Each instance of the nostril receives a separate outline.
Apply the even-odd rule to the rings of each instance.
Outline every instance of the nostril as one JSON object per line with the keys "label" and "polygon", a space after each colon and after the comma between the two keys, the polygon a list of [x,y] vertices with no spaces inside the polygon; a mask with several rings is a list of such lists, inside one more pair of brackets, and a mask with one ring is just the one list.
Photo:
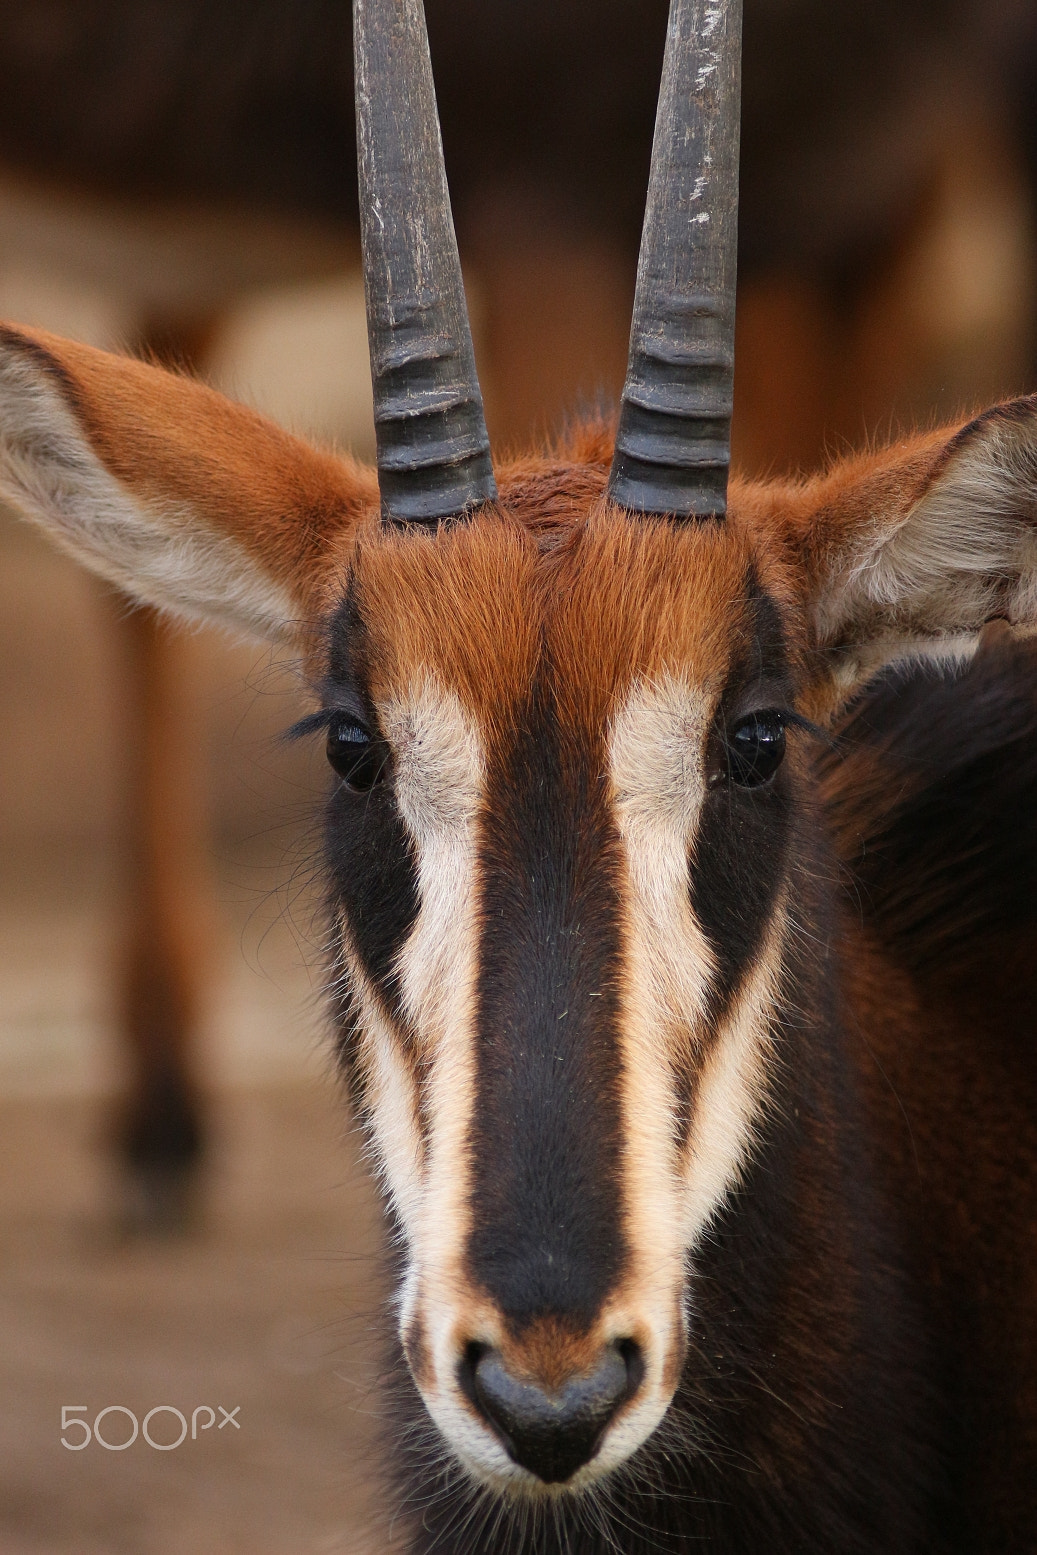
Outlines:
{"label": "nostril", "polygon": [[567,1379],[559,1388],[550,1390],[533,1381],[518,1378],[508,1370],[499,1352],[487,1345],[468,1344],[459,1367],[459,1384],[495,1431],[511,1457],[547,1483],[562,1483],[595,1455],[606,1428],[620,1406],[636,1392],[644,1377],[644,1364],[640,1349],[633,1340],[606,1345],[592,1371]]}
{"label": "nostril", "polygon": [[644,1380],[646,1368],[643,1354],[640,1346],[635,1339],[624,1339],[615,1342],[626,1366],[628,1387],[625,1398],[629,1399],[639,1390]]}
{"label": "nostril", "polygon": [[483,1356],[489,1352],[491,1347],[483,1342],[471,1341],[466,1345],[457,1370],[458,1383],[462,1391],[472,1404],[481,1411],[481,1406],[476,1386],[476,1374]]}

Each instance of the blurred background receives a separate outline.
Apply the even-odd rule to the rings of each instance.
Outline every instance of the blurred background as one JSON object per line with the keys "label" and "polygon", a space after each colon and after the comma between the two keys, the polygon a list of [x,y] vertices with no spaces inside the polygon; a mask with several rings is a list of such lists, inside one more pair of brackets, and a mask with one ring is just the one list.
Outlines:
{"label": "blurred background", "polygon": [[[282,746],[278,733],[307,707],[295,666],[262,650],[162,625],[77,569],[11,515],[0,518],[0,1555],[359,1551],[392,1547],[390,1512],[376,1493],[378,1216],[325,1049],[319,1002],[319,915],[314,873],[324,772],[320,750]],[[0,316],[192,370],[303,434],[370,456],[373,442],[356,220],[348,5],[335,0],[0,0]],[[832,453],[1037,388],[1037,0],[745,0],[744,124],[734,460],[749,475],[811,470]],[[448,165],[491,432],[498,450],[546,438],[581,407],[614,400],[621,385],[667,0],[426,0]],[[240,1421],[164,1454],[138,1440],[124,1452],[61,1447],[61,1406],[154,1407],[241,1406]],[[112,1416],[108,1439],[125,1440],[127,1417]]]}

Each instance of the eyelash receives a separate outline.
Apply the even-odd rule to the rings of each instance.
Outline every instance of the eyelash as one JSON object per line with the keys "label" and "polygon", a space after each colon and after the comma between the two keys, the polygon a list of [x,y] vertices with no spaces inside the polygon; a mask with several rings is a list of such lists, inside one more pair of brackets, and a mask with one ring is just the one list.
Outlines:
{"label": "eyelash", "polygon": [[323,709],[317,712],[307,715],[290,726],[281,734],[281,741],[285,744],[291,744],[310,735],[327,729],[334,712],[334,709]]}
{"label": "eyelash", "polygon": [[837,744],[831,733],[795,712],[781,710],[780,716],[785,728],[794,728],[800,730],[830,749],[834,749]]}
{"label": "eyelash", "polygon": [[[343,710],[329,707],[305,716],[287,728],[281,736],[282,743],[291,744],[312,734],[326,731],[334,717]],[[791,711],[780,710],[779,715],[784,726],[801,730],[830,749],[835,749],[837,742],[831,734],[804,717]]]}
{"label": "eyelash", "polygon": [[781,709],[774,709],[775,713],[785,728],[796,728],[823,742],[829,741],[830,737],[827,732],[804,717],[794,712]]}

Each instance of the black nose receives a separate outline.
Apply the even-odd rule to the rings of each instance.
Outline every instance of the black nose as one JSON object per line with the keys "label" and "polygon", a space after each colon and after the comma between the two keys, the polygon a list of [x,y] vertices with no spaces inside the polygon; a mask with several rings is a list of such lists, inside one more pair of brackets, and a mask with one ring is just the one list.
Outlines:
{"label": "black nose", "polygon": [[594,1456],[604,1431],[620,1405],[634,1394],[644,1373],[638,1346],[630,1341],[607,1345],[591,1373],[570,1378],[555,1391],[544,1390],[534,1382],[519,1380],[506,1369],[498,1350],[472,1344],[462,1365],[462,1385],[501,1439],[511,1458],[547,1483],[563,1483]]}

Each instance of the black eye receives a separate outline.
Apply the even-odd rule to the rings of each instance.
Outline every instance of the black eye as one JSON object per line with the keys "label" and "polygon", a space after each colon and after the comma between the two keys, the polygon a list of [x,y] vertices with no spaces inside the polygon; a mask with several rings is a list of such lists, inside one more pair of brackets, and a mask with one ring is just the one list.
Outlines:
{"label": "black eye", "polygon": [[766,784],[776,773],[785,755],[786,743],[784,717],[779,711],[765,710],[751,714],[736,724],[728,737],[728,769],[730,780],[740,786],[752,788]]}
{"label": "black eye", "polygon": [[347,714],[335,714],[328,725],[327,742],[327,756],[330,764],[351,790],[362,792],[369,791],[383,778],[388,762],[388,752],[383,740],[373,738],[363,727]]}

